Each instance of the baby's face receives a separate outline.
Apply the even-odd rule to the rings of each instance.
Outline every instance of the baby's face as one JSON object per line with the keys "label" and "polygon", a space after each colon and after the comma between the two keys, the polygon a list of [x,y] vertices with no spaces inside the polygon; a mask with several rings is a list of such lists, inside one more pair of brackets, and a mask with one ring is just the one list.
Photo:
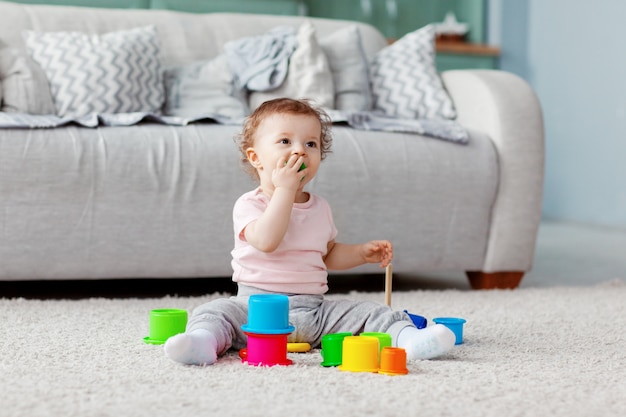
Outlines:
{"label": "baby's face", "polygon": [[264,181],[271,181],[272,170],[277,167],[280,160],[287,160],[291,157],[301,156],[307,168],[307,174],[302,183],[301,188],[315,176],[321,161],[321,125],[318,119],[313,116],[290,114],[274,114],[261,122],[254,137],[254,152],[259,162],[255,165],[263,186]]}

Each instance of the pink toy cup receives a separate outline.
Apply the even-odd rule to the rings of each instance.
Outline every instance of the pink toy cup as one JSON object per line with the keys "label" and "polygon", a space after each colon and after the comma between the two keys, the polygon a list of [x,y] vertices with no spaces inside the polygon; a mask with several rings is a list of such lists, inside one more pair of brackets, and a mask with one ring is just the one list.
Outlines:
{"label": "pink toy cup", "polygon": [[260,366],[291,365],[292,361],[287,358],[287,334],[258,334],[243,332],[248,336],[248,340],[245,358],[242,355],[242,361],[247,361],[249,365]]}

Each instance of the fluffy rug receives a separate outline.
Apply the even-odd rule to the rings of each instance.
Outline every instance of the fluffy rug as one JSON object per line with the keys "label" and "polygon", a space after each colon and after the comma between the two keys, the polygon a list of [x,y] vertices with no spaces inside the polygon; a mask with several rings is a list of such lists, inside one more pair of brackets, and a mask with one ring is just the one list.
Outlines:
{"label": "fluffy rug", "polygon": [[[0,415],[5,416],[287,416],[418,416],[626,416],[626,282],[616,281],[593,287],[553,288],[484,291],[434,290],[394,292],[392,306],[429,317],[454,316],[466,318],[464,344],[456,346],[450,354],[437,360],[409,362],[409,375],[399,376],[343,372],[338,369],[321,367],[319,350],[289,354],[295,365],[266,368],[244,365],[233,351],[208,368],[176,365],[164,356],[162,346],[145,345],[142,339],[148,335],[148,311],[157,308],[180,308],[189,309],[220,294],[198,297],[171,297],[155,299],[116,299],[50,300],[0,299]],[[354,293],[328,296],[385,302],[383,293]]]}

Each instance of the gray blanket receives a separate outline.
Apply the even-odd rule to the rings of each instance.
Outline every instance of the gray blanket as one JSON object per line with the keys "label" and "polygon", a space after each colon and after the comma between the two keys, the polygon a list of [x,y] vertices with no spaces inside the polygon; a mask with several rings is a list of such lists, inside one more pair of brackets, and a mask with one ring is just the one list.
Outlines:
{"label": "gray blanket", "polygon": [[[210,122],[228,125],[241,125],[244,118],[231,118],[212,113],[201,114],[191,118],[174,117],[151,113],[128,113],[114,114],[94,113],[81,117],[60,117],[53,115],[38,115],[0,112],[0,128],[52,128],[72,124],[92,128],[100,126],[129,126],[144,122],[151,122],[169,125],[182,126],[199,122]],[[398,132],[418,134],[462,144],[468,143],[469,135],[466,129],[456,122],[451,120],[418,119],[408,120],[390,118],[371,112],[350,112],[335,110],[326,110],[334,123],[342,123],[359,130]]]}
{"label": "gray blanket", "polygon": [[279,26],[262,35],[244,38],[228,42],[223,46],[238,86],[253,91],[268,91],[279,87],[287,76],[289,59],[298,44],[294,27],[288,26]]}

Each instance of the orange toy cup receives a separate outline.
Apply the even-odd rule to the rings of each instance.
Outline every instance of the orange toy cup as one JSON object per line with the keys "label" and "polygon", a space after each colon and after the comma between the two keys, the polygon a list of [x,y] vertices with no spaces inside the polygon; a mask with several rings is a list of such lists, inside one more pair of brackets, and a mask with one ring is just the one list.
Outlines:
{"label": "orange toy cup", "polygon": [[396,347],[384,347],[381,352],[379,373],[389,375],[404,375],[408,374],[408,370],[406,366],[406,353],[405,349]]}

